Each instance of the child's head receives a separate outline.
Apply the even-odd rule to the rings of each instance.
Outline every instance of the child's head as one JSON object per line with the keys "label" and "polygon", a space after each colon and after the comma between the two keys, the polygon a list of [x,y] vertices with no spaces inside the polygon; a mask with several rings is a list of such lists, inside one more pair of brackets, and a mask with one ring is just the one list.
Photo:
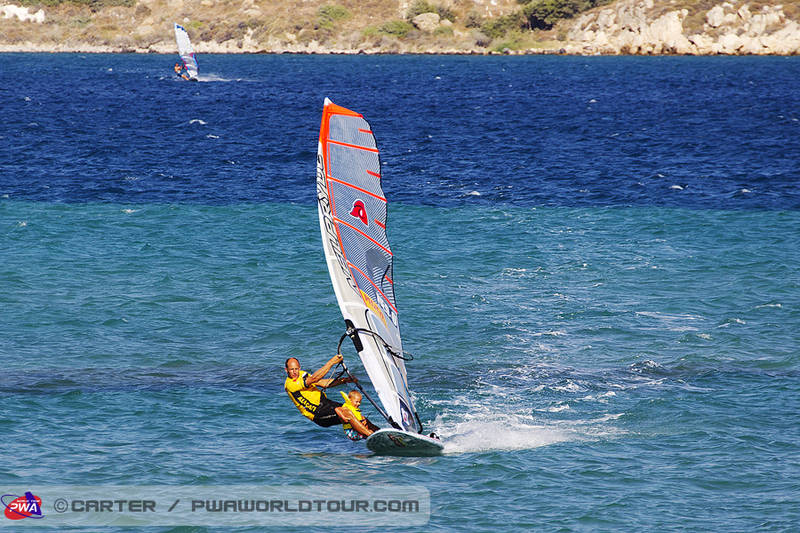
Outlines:
{"label": "child's head", "polygon": [[348,394],[349,401],[357,408],[361,405],[362,397],[361,393],[356,390],[351,390]]}

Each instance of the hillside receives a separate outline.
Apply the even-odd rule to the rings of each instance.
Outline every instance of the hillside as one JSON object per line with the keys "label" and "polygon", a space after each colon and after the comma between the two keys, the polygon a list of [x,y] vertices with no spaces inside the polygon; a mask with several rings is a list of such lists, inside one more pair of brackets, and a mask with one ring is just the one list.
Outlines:
{"label": "hillside", "polygon": [[171,27],[173,20],[187,27],[198,53],[481,53],[660,54],[800,54],[800,0],[773,4],[761,1],[718,2],[714,0],[619,0],[611,3],[601,0],[337,0],[21,0],[6,4],[0,0],[0,51],[58,51],[172,53],[176,50]]}

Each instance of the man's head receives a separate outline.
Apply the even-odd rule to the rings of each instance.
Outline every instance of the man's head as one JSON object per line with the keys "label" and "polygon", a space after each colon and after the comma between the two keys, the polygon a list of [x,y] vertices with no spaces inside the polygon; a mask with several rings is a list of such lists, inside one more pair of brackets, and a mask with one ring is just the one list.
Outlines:
{"label": "man's head", "polygon": [[357,408],[359,408],[362,400],[362,396],[361,393],[356,390],[351,390],[348,395],[349,400],[351,404],[352,404]]}
{"label": "man's head", "polygon": [[285,365],[286,372],[288,377],[292,379],[296,379],[300,373],[300,364],[297,358],[291,357],[286,360]]}

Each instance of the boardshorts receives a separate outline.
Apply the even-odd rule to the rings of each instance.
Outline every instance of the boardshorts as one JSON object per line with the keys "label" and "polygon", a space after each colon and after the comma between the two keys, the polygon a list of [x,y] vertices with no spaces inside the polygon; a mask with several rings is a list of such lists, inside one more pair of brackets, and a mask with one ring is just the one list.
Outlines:
{"label": "boardshorts", "polygon": [[342,406],[342,404],[331,400],[327,398],[321,398],[321,402],[315,411],[313,422],[323,427],[328,427],[339,424],[342,424],[342,422],[336,413],[335,409]]}

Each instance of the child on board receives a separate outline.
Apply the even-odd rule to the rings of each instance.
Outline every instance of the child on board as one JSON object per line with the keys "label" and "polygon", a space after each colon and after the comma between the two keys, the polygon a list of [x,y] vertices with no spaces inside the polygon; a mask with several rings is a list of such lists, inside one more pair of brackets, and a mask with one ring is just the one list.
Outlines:
{"label": "child on board", "polygon": [[362,400],[362,394],[356,390],[352,390],[346,395],[342,390],[340,393],[344,399],[344,404],[340,409],[350,410],[353,414],[369,431],[368,433],[363,433],[357,429],[349,422],[343,423],[343,429],[346,435],[350,440],[357,441],[366,438],[380,428],[371,423],[359,410]]}

